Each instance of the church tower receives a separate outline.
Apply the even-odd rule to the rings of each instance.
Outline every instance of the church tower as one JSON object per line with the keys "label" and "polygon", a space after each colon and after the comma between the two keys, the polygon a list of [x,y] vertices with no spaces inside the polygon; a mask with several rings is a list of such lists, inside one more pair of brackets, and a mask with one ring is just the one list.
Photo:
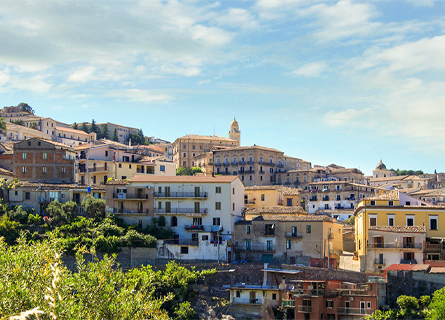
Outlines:
{"label": "church tower", "polygon": [[231,124],[231,127],[229,133],[229,138],[234,140],[237,141],[237,146],[240,146],[240,140],[241,132],[239,131],[239,127],[238,123],[235,118],[234,119]]}

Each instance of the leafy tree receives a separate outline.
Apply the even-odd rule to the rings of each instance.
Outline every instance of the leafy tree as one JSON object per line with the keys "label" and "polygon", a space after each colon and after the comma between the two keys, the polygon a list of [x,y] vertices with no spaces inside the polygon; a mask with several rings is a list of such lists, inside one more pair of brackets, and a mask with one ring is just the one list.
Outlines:
{"label": "leafy tree", "polygon": [[[19,227],[20,223],[16,221],[11,221],[7,214],[4,214],[0,220],[0,240],[2,236],[8,244],[12,245],[18,237],[19,235]],[[2,291],[0,286],[0,292]]]}
{"label": "leafy tree", "polygon": [[117,132],[117,129],[115,128],[113,133],[112,140],[113,141],[118,142],[119,140]]}
{"label": "leafy tree", "polygon": [[53,219],[53,222],[56,224],[68,223],[72,222],[74,218],[77,213],[77,204],[74,202],[59,203],[57,200],[50,203],[47,208],[47,211]]}
{"label": "leafy tree", "polygon": [[39,129],[37,122],[33,121],[29,123],[29,128],[37,130]]}
{"label": "leafy tree", "polygon": [[0,129],[7,130],[7,127],[6,122],[5,122],[3,117],[0,117]]}
{"label": "leafy tree", "polygon": [[26,103],[25,103],[21,102],[23,103],[18,104],[18,108],[19,106],[21,111],[30,113],[34,115],[35,113],[33,109]]}
{"label": "leafy tree", "polygon": [[83,199],[82,204],[85,210],[85,212],[89,213],[91,217],[96,218],[104,218],[105,216],[105,201],[101,199],[97,199],[89,195]]}
{"label": "leafy tree", "polygon": [[25,210],[24,210],[22,206],[16,206],[16,207],[10,210],[9,209],[8,215],[11,220],[16,221],[22,224],[26,224],[27,222],[29,213]]}
{"label": "leafy tree", "polygon": [[156,238],[150,235],[145,235],[140,233],[135,230],[129,230],[126,234],[125,236],[119,238],[119,243],[121,246],[132,247],[156,247]]}
{"label": "leafy tree", "polygon": [[24,121],[20,119],[15,120],[11,121],[11,123],[22,126],[24,126]]}
{"label": "leafy tree", "polygon": [[72,128],[78,130],[79,128],[77,123],[75,121],[72,126]]}
{"label": "leafy tree", "polygon": [[189,301],[184,301],[186,302],[182,302],[175,310],[174,314],[176,315],[176,319],[179,320],[191,320],[196,319],[196,313],[192,308]]}
{"label": "leafy tree", "polygon": [[109,139],[108,129],[108,125],[106,124],[104,124],[101,131],[100,138],[107,139]]}
{"label": "leafy tree", "polygon": [[99,131],[99,130],[94,119],[92,119],[92,121],[89,131],[90,132],[98,133]]}
{"label": "leafy tree", "polygon": [[426,314],[425,318],[428,320],[438,320],[445,319],[445,287],[434,292],[432,300],[428,308],[428,312],[426,312]]}
{"label": "leafy tree", "polygon": [[415,297],[403,295],[402,295],[398,297],[396,301],[399,307],[399,313],[401,317],[410,317],[417,315],[419,310],[419,305],[418,301]]}
{"label": "leafy tree", "polygon": [[176,169],[176,175],[192,176],[196,174],[197,173],[203,173],[202,169],[198,167],[192,167],[188,168],[180,167]]}
{"label": "leafy tree", "polygon": [[89,133],[89,128],[87,124],[85,123],[87,122],[83,122],[81,126],[81,130],[87,133]]}

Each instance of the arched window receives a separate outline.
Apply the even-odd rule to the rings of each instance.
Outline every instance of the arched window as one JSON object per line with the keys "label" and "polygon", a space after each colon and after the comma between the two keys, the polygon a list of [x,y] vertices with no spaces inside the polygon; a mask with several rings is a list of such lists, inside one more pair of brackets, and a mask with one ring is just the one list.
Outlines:
{"label": "arched window", "polygon": [[171,224],[170,222],[171,227],[176,227],[177,225],[177,217],[173,216],[171,218]]}

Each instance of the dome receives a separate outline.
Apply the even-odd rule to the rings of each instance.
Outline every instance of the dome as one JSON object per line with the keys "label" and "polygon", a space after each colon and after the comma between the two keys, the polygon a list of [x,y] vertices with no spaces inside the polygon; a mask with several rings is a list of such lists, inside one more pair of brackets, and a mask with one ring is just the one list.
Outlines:
{"label": "dome", "polygon": [[381,170],[385,170],[387,169],[385,165],[383,163],[381,159],[379,163],[376,168],[377,169]]}
{"label": "dome", "polygon": [[238,126],[238,123],[235,118],[234,119],[231,124],[231,126]]}

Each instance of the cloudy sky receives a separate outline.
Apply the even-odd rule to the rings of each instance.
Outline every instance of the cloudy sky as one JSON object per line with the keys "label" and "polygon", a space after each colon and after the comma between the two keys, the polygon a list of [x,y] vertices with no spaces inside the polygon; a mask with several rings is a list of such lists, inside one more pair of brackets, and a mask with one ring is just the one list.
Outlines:
{"label": "cloudy sky", "polygon": [[112,122],[144,129],[144,134],[172,141],[186,134],[195,134],[227,136],[234,115],[240,124],[242,144],[274,147],[290,155],[323,165],[334,163],[349,167],[357,167],[369,175],[382,158],[388,168],[421,169],[427,172],[445,171],[445,18],[445,1],[426,0],[322,1],[313,0],[203,1],[195,0],[173,1],[143,0],[139,1],[3,0],[0,9],[0,96],[3,107],[26,102],[40,115],[69,123],[87,121]]}

